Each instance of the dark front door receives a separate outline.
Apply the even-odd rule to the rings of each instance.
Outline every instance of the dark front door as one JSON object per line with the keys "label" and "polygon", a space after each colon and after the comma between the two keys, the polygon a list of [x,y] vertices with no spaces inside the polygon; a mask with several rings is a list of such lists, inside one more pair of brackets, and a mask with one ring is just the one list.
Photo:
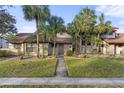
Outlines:
{"label": "dark front door", "polygon": [[64,44],[58,44],[58,56],[63,56],[64,54]]}

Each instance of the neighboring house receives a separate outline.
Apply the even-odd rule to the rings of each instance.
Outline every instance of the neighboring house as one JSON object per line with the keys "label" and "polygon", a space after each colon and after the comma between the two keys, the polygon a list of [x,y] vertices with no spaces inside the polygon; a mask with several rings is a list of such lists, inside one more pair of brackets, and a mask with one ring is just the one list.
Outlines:
{"label": "neighboring house", "polygon": [[117,34],[116,34],[115,38],[106,39],[104,43],[104,49],[103,53],[106,54],[118,55],[122,54],[120,55],[124,55],[124,33],[119,33]]}
{"label": "neighboring house", "polygon": [[5,48],[9,47],[8,46],[8,41],[2,37],[0,37],[0,49]]}
{"label": "neighboring house", "polygon": [[101,46],[102,52],[103,54],[116,55],[124,55],[124,33],[117,33],[118,29],[117,27],[112,27],[112,33],[108,35],[103,35],[102,38],[104,38],[103,45]]}
{"label": "neighboring house", "polygon": [[[16,55],[26,54],[36,56],[37,54],[37,47],[36,38],[34,39],[28,39],[32,37],[33,33],[20,33],[18,34],[17,34],[15,38],[11,41],[9,41],[8,48],[14,52],[18,54]],[[71,37],[71,36],[66,33],[57,33],[56,44],[56,52],[58,55],[62,55],[66,54],[68,50],[72,50]],[[39,40],[40,45],[39,43],[40,52],[39,50],[41,56],[43,54],[47,56],[48,55],[52,55],[53,49],[53,41],[47,41],[49,40],[42,41],[44,40],[40,39]],[[43,50],[44,47],[44,52]]]}
{"label": "neighboring house", "polygon": [[[117,38],[116,34],[117,35],[116,31],[117,33],[118,28],[113,26],[111,26],[111,33],[109,34],[101,34],[100,37],[101,39],[106,40],[113,39]],[[110,50],[111,48],[109,50],[109,47],[106,47],[111,45],[108,45],[108,43],[104,41],[100,44],[100,53],[107,54],[109,54],[108,50],[109,51],[113,51],[115,50]],[[92,45],[91,44],[87,44],[87,53],[97,53],[97,48],[96,44]],[[84,53],[85,49],[84,51],[85,47],[83,43],[82,48],[82,53]]]}

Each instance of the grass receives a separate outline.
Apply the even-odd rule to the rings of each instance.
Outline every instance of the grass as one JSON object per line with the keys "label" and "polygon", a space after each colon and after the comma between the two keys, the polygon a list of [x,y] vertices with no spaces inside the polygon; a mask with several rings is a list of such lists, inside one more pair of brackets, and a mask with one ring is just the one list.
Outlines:
{"label": "grass", "polygon": [[0,88],[124,88],[124,85],[1,85]]}
{"label": "grass", "polygon": [[71,77],[124,77],[124,58],[104,57],[98,57],[82,58],[76,58],[72,57],[70,58],[66,58],[65,60],[68,71],[68,75]]}
{"label": "grass", "polygon": [[17,59],[15,60],[10,61],[3,63],[5,62],[0,63],[0,77],[47,77],[54,76],[55,74],[56,64],[56,60],[54,59],[33,59],[23,60],[21,61]]}
{"label": "grass", "polygon": [[4,57],[0,57],[0,61],[6,60],[8,58]]}

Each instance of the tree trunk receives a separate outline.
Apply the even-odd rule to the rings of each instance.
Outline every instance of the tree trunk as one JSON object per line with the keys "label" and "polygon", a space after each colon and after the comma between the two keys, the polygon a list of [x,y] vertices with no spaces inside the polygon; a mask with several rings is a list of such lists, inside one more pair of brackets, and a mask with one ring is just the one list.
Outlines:
{"label": "tree trunk", "polygon": [[[100,52],[100,42],[98,42],[98,55]],[[100,39],[100,35],[99,34],[97,35],[98,39]]]}
{"label": "tree trunk", "polygon": [[37,31],[37,57],[39,58],[40,57],[40,53],[39,44],[39,33]]}
{"label": "tree trunk", "polygon": [[87,43],[85,39],[85,43],[84,52],[85,56],[87,53]]}
{"label": "tree trunk", "polygon": [[82,54],[82,35],[80,33],[80,51],[79,49],[80,52],[78,53]]}
{"label": "tree trunk", "polygon": [[37,57],[39,58],[40,57],[40,53],[39,44],[39,30],[38,23],[39,25],[38,20],[39,19],[36,19],[36,23],[37,33]]}
{"label": "tree trunk", "polygon": [[74,40],[75,44],[75,53],[78,54],[78,47],[77,49],[78,44],[77,46],[78,43],[77,38],[75,42]]}
{"label": "tree trunk", "polygon": [[44,58],[44,42],[42,45],[42,58]]}
{"label": "tree trunk", "polygon": [[0,37],[0,41],[1,43],[0,48],[2,48],[2,37]]}
{"label": "tree trunk", "polygon": [[54,31],[54,38],[53,49],[53,56],[55,56],[56,46],[56,33]]}

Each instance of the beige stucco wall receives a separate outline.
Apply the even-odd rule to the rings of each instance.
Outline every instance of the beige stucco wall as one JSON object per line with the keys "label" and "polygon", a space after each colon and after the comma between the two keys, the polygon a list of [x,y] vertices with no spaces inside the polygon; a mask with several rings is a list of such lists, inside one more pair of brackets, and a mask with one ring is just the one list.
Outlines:
{"label": "beige stucco wall", "polygon": [[[103,49],[103,54],[114,54],[114,44],[103,43],[105,44],[105,45]],[[117,55],[124,54],[124,44],[121,46],[116,45],[116,53]]]}
{"label": "beige stucco wall", "polygon": [[[48,53],[48,43],[44,43],[44,47],[43,44],[39,44],[39,47],[40,51],[39,52],[42,57],[43,54],[43,46],[44,48],[44,55],[46,55],[47,57]],[[37,56],[37,44],[33,44],[33,52],[29,52],[29,55],[36,56]]]}
{"label": "beige stucco wall", "polygon": [[116,49],[117,47],[116,52],[118,54],[124,54],[124,45],[122,46],[117,46]]}
{"label": "beige stucco wall", "polygon": [[[95,51],[97,47],[94,45],[95,46],[87,45],[86,50],[87,53],[93,53],[94,49]],[[85,53],[85,46],[83,44],[82,49],[82,53]]]}
{"label": "beige stucco wall", "polygon": [[[8,43],[8,48],[3,48],[0,50],[5,50],[10,51],[14,54],[12,55],[18,55],[18,49],[14,48],[14,44]],[[21,47],[24,45],[21,45],[20,54],[24,53],[23,52],[23,48]]]}
{"label": "beige stucco wall", "polygon": [[106,54],[114,54],[114,45],[109,45],[107,46],[106,47]]}
{"label": "beige stucco wall", "polygon": [[66,52],[71,50],[72,52],[72,44],[65,44],[64,47],[64,55],[65,55],[68,53]]}
{"label": "beige stucco wall", "polygon": [[[8,48],[2,50],[8,50],[13,52],[14,53],[16,54],[14,55],[18,55],[18,49],[14,48],[14,44],[9,43],[8,46]],[[35,51],[31,52],[27,53],[27,52],[25,53],[33,56],[37,56],[37,44],[33,44],[33,50]],[[48,55],[48,43],[45,43],[44,45],[44,55]],[[20,50],[21,54],[25,52],[23,51],[26,51],[26,49],[23,49],[27,46],[25,44],[21,44]],[[40,55],[42,55],[43,53],[43,44],[41,44],[39,45],[40,49]],[[28,47],[28,44],[27,45]]]}

